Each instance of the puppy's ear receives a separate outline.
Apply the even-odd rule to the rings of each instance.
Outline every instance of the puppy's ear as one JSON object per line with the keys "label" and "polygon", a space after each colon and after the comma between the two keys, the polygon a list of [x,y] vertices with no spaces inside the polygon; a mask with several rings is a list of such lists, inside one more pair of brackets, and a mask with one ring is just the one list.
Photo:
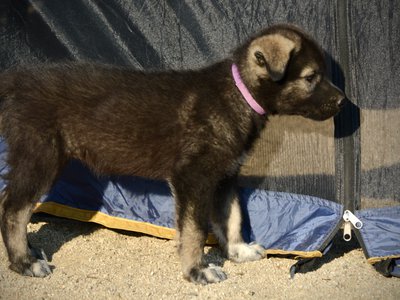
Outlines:
{"label": "puppy's ear", "polygon": [[[251,43],[250,48],[250,55],[256,65],[266,71],[271,79],[276,82],[280,80],[284,77],[287,66],[291,56],[293,52],[296,48],[296,43],[288,38],[283,36],[279,34],[271,34],[256,39]],[[262,71],[258,70],[257,74],[261,75]]]}

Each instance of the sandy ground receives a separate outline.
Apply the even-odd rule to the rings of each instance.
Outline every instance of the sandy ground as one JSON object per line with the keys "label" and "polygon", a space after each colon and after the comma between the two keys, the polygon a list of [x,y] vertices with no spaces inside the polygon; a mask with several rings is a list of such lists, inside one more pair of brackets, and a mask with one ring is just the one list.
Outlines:
{"label": "sandy ground", "polygon": [[366,261],[361,250],[355,242],[345,243],[337,236],[336,243],[328,255],[323,259],[324,263],[317,270],[304,274],[297,274],[294,279],[290,279],[289,268],[296,260],[284,258],[269,258],[256,262],[237,264],[223,259],[217,248],[206,247],[207,260],[223,266],[229,277],[225,282],[204,286],[194,285],[182,279],[174,241],[170,241],[133,233],[110,230],[97,225],[41,215],[34,217],[29,227],[29,239],[34,246],[43,248],[54,266],[53,274],[44,279],[24,277],[8,270],[4,246],[0,246],[0,299],[173,299],[400,299],[400,278],[386,278],[377,273]]}

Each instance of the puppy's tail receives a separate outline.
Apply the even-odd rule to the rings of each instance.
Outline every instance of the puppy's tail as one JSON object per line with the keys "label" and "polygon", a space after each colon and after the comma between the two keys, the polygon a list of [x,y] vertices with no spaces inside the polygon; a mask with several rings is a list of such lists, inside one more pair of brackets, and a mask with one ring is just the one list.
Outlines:
{"label": "puppy's tail", "polygon": [[6,70],[1,72],[0,73],[0,97],[2,97],[6,95],[13,81],[12,71],[11,73],[10,70]]}
{"label": "puppy's tail", "polygon": [[[5,73],[0,73],[0,106],[8,93],[9,88],[10,84],[10,79],[6,71]],[[1,105],[0,108],[1,110]]]}
{"label": "puppy's tail", "polygon": [[6,98],[9,93],[11,80],[7,73],[0,73],[0,135],[2,135],[2,128],[3,122],[2,118],[4,107],[4,103]]}

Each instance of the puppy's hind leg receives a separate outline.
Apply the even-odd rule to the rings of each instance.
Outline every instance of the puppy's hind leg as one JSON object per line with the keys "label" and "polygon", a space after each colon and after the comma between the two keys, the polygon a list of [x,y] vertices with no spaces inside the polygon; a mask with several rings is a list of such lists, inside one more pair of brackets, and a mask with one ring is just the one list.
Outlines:
{"label": "puppy's hind leg", "polygon": [[33,203],[26,202],[19,207],[15,205],[11,204],[7,195],[5,195],[4,204],[4,210],[1,225],[1,230],[4,242],[8,253],[10,264],[10,269],[24,275],[38,277],[44,277],[51,273],[51,271],[45,259],[40,259],[32,255],[31,249],[29,249],[27,239],[27,225],[30,219],[32,213]]}
{"label": "puppy's hind leg", "polygon": [[1,201],[2,210],[1,227],[2,237],[8,253],[10,264],[10,269],[27,276],[42,277],[49,275],[51,272],[46,260],[40,257],[35,257],[35,251],[31,251],[28,246],[27,235],[27,225],[30,219],[34,205],[40,196],[47,191],[53,182],[60,168],[58,161],[58,154],[55,153],[56,150],[49,145],[42,147],[25,148],[26,153],[22,153],[18,150],[18,157],[16,157],[17,151],[13,151],[15,145],[10,144],[8,159],[10,167],[10,172],[6,175],[7,185]]}
{"label": "puppy's hind leg", "polygon": [[264,248],[256,243],[252,244],[248,244],[243,241],[241,229],[242,223],[242,214],[236,187],[236,178],[225,178],[219,185],[214,200],[212,212],[212,224],[214,232],[227,257],[232,261],[241,263],[242,262],[258,260],[263,258]]}

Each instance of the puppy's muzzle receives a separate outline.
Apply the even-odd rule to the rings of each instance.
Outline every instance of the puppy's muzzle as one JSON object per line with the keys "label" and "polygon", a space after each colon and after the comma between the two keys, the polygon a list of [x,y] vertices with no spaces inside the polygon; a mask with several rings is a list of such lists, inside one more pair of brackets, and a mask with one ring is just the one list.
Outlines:
{"label": "puppy's muzzle", "polygon": [[341,109],[345,106],[346,102],[346,97],[343,91],[330,81],[328,81],[330,86],[334,89],[337,94],[336,97],[336,103],[338,108]]}

